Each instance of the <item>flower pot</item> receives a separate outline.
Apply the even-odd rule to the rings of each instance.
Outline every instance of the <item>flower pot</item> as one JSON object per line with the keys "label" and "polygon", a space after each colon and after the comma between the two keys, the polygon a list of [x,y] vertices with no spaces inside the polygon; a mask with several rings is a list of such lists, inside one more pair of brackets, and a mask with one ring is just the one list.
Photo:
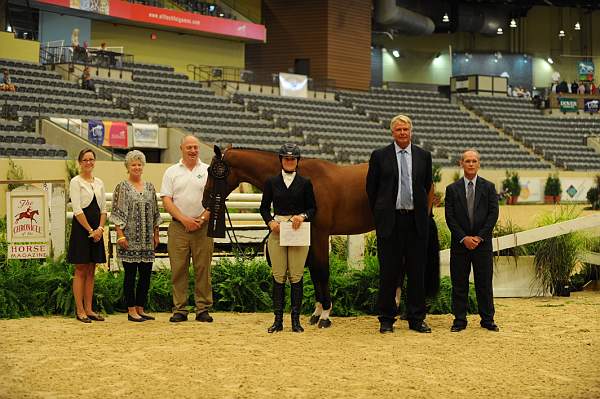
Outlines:
{"label": "flower pot", "polygon": [[516,205],[518,201],[519,196],[510,196],[509,198],[508,196],[507,203],[509,205]]}
{"label": "flower pot", "polygon": [[552,195],[545,195],[544,198],[544,203],[549,204],[555,204],[560,203],[560,199],[561,197],[559,194],[558,196]]}

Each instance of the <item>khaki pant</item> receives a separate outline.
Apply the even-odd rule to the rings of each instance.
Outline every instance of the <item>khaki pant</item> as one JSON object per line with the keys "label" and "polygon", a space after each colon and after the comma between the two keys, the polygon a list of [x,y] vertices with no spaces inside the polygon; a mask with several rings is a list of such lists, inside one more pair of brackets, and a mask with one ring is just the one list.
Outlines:
{"label": "khaki pant", "polygon": [[179,221],[172,221],[169,226],[168,233],[168,250],[172,272],[173,312],[187,314],[188,294],[188,287],[190,256],[193,262],[195,282],[195,290],[194,295],[197,314],[209,309],[213,303],[211,281],[211,265],[213,249],[213,239],[206,236],[208,224],[204,224],[201,228],[193,232],[186,232],[184,227]]}
{"label": "khaki pant", "polygon": [[[271,232],[268,241],[268,249],[272,267],[273,276],[276,282],[284,284],[288,276],[291,283],[298,283],[303,277],[305,263],[309,250],[310,246],[294,246],[284,247],[280,246],[280,237],[279,233]],[[276,216],[276,220],[288,220],[290,217],[282,217]]]}

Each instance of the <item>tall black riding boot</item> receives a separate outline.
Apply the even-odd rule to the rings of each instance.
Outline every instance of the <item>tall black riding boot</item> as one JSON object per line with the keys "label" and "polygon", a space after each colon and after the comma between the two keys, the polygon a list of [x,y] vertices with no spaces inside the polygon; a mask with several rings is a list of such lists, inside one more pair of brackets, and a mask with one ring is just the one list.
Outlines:
{"label": "tall black riding boot", "polygon": [[300,314],[302,306],[303,296],[303,278],[299,282],[291,284],[291,312],[292,332],[303,332],[304,330],[300,323]]}
{"label": "tall black riding boot", "polygon": [[267,329],[268,333],[271,333],[283,330],[283,315],[284,301],[285,283],[279,283],[273,279],[273,291],[272,296],[273,306],[275,318],[273,324]]}

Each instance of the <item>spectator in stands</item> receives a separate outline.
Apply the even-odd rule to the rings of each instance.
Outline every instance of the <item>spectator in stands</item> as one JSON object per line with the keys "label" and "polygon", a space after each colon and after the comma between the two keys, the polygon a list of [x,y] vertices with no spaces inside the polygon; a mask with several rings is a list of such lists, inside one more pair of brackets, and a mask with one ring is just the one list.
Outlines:
{"label": "spectator in stands", "polygon": [[2,83],[0,85],[0,91],[7,91],[14,92],[16,91],[16,87],[12,82],[10,76],[8,68],[4,68],[3,71]]}
{"label": "spectator in stands", "polygon": [[[291,222],[292,229],[297,229],[306,221],[314,219],[316,211],[316,203],[311,181],[297,173],[298,164],[301,156],[299,147],[295,144],[287,143],[280,148],[279,155],[282,171],[266,180],[260,208],[261,216],[270,229],[270,234],[268,242],[268,253],[272,264],[273,286],[273,303],[275,319],[272,325],[267,329],[268,333],[283,331],[283,311],[285,300],[285,283],[289,277],[291,288],[291,323],[293,332],[304,332],[300,322],[300,317],[303,295],[303,279],[304,267],[310,246],[280,246],[280,223],[285,222]],[[271,204],[274,210],[274,215],[271,214]]]}
{"label": "spectator in stands", "polygon": [[[128,321],[141,322],[155,319],[144,311],[147,299],[153,262],[155,257],[154,250],[159,242],[159,227],[161,219],[156,196],[156,190],[152,183],[142,180],[143,169],[146,162],[145,155],[140,151],[134,150],[127,153],[125,159],[125,165],[128,175],[128,179],[118,183],[113,192],[112,210],[110,220],[114,223],[117,236],[117,254],[122,261],[125,272],[123,290],[128,309]],[[135,283],[138,272],[137,289]]]}
{"label": "spectator in stands", "polygon": [[569,93],[569,86],[566,81],[562,80],[558,85],[556,89],[558,94],[564,94]]}
{"label": "spectator in stands", "polygon": [[550,91],[552,93],[557,93],[557,89],[558,85],[556,82],[553,82],[551,86]]}
{"label": "spectator in stands", "polygon": [[95,91],[95,85],[90,73],[89,68],[88,66],[85,66],[83,71],[82,78],[82,88],[88,90]]}
{"label": "spectator in stands", "polygon": [[512,96],[512,90],[513,90],[511,85],[508,85],[507,92],[507,94],[509,97]]}
{"label": "spectator in stands", "polygon": [[199,141],[194,135],[188,135],[182,139],[180,147],[182,158],[177,164],[173,165],[166,170],[162,180],[161,193],[164,207],[173,219],[169,226],[168,233],[168,249],[172,274],[172,282],[174,313],[170,319],[171,322],[182,322],[187,320],[188,286],[190,255],[194,266],[195,288],[196,321],[205,322],[212,322],[213,318],[209,315],[209,310],[213,303],[210,274],[213,246],[213,240],[207,235],[210,212],[203,207],[201,202],[208,175],[208,165],[199,160]]}
{"label": "spectator in stands", "polygon": [[579,85],[577,84],[576,80],[574,80],[570,87],[570,93],[575,94],[577,93]]}
{"label": "spectator in stands", "polygon": [[445,218],[451,233],[450,269],[452,285],[452,311],[455,317],[451,331],[459,332],[467,327],[467,312],[469,285],[469,277],[472,264],[481,327],[493,331],[500,331],[494,320],[495,308],[494,310],[492,280],[493,270],[492,232],[499,216],[498,199],[494,184],[478,176],[478,172],[480,165],[480,156],[478,151],[471,149],[462,153],[461,164],[465,177],[453,183],[446,188],[445,201]]}
{"label": "spectator in stands", "polygon": [[583,82],[584,81],[581,81],[578,88],[577,94],[581,94],[581,95],[585,94],[585,86]]}
{"label": "spectator in stands", "polygon": [[103,235],[107,212],[106,212],[105,189],[102,180],[93,176],[93,172],[96,158],[93,150],[86,148],[79,153],[78,160],[81,173],[70,181],[70,195],[73,213],[72,227],[67,258],[68,262],[75,264],[75,269],[73,281],[73,291],[75,302],[77,320],[86,323],[91,323],[91,320],[104,321],[103,317],[94,312],[92,308],[95,270],[96,264],[106,262],[105,248]]}
{"label": "spectator in stands", "polygon": [[590,83],[590,93],[593,95],[598,95],[598,88],[595,84],[593,80]]}

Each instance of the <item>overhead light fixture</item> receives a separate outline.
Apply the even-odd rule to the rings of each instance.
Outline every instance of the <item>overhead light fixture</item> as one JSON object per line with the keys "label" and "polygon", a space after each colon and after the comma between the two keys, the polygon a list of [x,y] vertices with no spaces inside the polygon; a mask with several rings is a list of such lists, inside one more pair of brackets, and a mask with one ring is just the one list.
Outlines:
{"label": "overhead light fixture", "polygon": [[560,30],[558,36],[561,38],[565,37],[565,33],[564,30]]}
{"label": "overhead light fixture", "polygon": [[503,35],[503,29],[499,27],[497,30],[497,35]]}
{"label": "overhead light fixture", "polygon": [[575,26],[574,27],[575,30],[581,30],[581,27],[579,22],[576,22]]}
{"label": "overhead light fixture", "polygon": [[510,28],[517,28],[517,24],[514,18],[512,20],[511,18],[510,24]]}
{"label": "overhead light fixture", "polygon": [[549,64],[553,64],[554,62],[552,58],[550,56],[549,58],[548,56],[547,61]]}
{"label": "overhead light fixture", "polygon": [[448,17],[448,13],[445,13],[442,19],[442,22],[446,23],[450,22],[449,15]]}
{"label": "overhead light fixture", "polygon": [[400,56],[400,55],[399,51],[395,49],[395,50],[392,51],[392,55],[396,58],[399,58]]}

